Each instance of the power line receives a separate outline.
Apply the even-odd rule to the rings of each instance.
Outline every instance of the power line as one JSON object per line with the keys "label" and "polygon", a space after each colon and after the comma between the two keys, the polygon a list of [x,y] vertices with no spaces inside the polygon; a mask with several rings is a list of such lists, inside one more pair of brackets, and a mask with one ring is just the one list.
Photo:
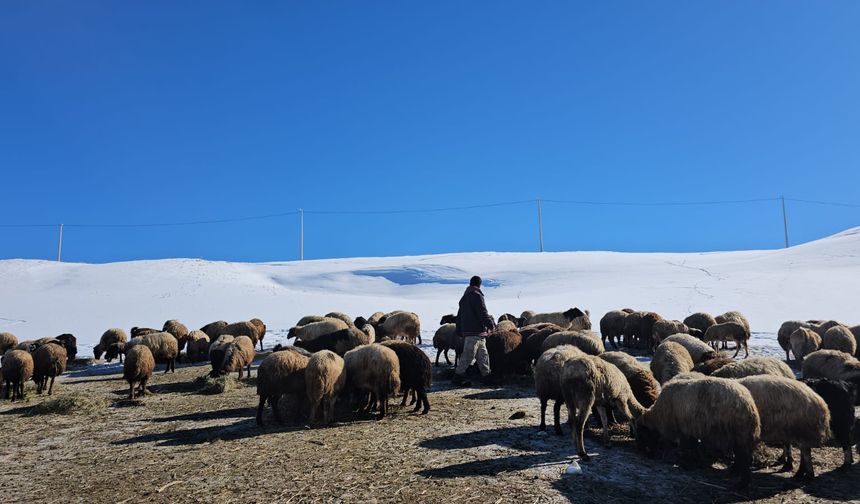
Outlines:
{"label": "power line", "polygon": [[398,214],[437,213],[441,212],[476,209],[517,205],[533,203],[534,199],[523,200],[464,206],[417,209],[376,210],[336,210],[332,211],[316,210],[305,210],[305,214],[330,215],[375,215]]}
{"label": "power line", "polygon": [[[219,219],[177,222],[149,223],[100,223],[64,224],[64,227],[87,228],[135,228],[184,226],[227,223],[267,219],[293,215],[300,213],[296,210],[292,211],[262,215]],[[0,227],[13,228],[56,227],[58,224],[0,224]]]}
{"label": "power line", "polygon": [[597,206],[640,206],[647,207],[670,206],[695,206],[718,205],[741,204],[778,201],[780,198],[759,198],[757,199],[733,200],[703,201],[673,202],[624,202],[602,201],[572,200],[564,200],[542,199],[542,202],[565,204],[592,205]]}
{"label": "power line", "polygon": [[834,206],[860,208],[860,204],[855,204],[839,202],[834,202],[813,200],[790,198],[786,197],[785,200],[788,201],[812,204]]}

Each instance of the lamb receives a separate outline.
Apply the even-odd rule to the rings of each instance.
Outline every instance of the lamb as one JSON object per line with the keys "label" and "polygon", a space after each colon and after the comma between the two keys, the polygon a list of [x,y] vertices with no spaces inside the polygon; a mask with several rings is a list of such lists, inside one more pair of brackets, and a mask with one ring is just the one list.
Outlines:
{"label": "lamb", "polygon": [[348,315],[344,313],[340,312],[331,312],[323,316],[326,318],[332,318],[341,320],[348,325],[353,325],[353,319]]}
{"label": "lamb", "polygon": [[338,319],[326,319],[322,321],[313,322],[303,325],[296,326],[289,329],[287,338],[295,338],[298,340],[310,341],[318,337],[346,329],[349,327],[346,323]]}
{"label": "lamb", "polygon": [[655,351],[654,356],[650,364],[650,368],[654,376],[660,384],[664,384],[676,375],[682,373],[691,372],[694,366],[694,362],[690,354],[685,347],[678,343],[667,340],[660,344]]}
{"label": "lamb", "polygon": [[750,337],[749,331],[742,325],[736,322],[729,322],[719,323],[708,328],[704,336],[704,341],[713,343],[731,341],[736,342],[736,351],[732,358],[736,358],[741,348],[745,349],[745,358],[749,356],[748,341]]}
{"label": "lamb", "polygon": [[113,350],[109,355],[106,355],[107,362],[110,362],[114,356],[119,355],[120,362],[122,362],[122,354],[118,352],[117,347],[118,344],[124,344],[128,339],[124,330],[120,328],[110,328],[101,336],[99,344],[96,345],[93,350],[95,359],[100,359],[103,353]]}
{"label": "lamb", "polygon": [[411,312],[399,311],[393,312],[387,315],[379,327],[377,332],[380,337],[386,337],[391,338],[402,337],[411,343],[415,343],[422,344],[420,329],[420,322],[417,314]]}
{"label": "lamb", "polygon": [[786,353],[786,360],[787,362],[790,358],[789,352],[791,349],[790,337],[793,332],[802,327],[804,328],[811,329],[815,326],[812,324],[803,321],[795,320],[793,321],[787,321],[780,325],[777,335],[777,340],[779,344]]}
{"label": "lamb", "polygon": [[805,356],[818,350],[821,345],[821,337],[813,330],[801,327],[794,331],[790,337],[790,341],[792,352],[797,360],[802,365]]}
{"label": "lamb", "polygon": [[253,340],[244,334],[236,337],[223,348],[223,358],[217,367],[213,367],[210,375],[216,377],[221,375],[228,374],[233,371],[238,371],[238,379],[241,380],[243,376],[243,368],[247,368],[247,377],[250,378],[251,374],[251,365],[255,356],[255,346]]}
{"label": "lamb", "polygon": [[[695,365],[692,372],[703,374],[707,376],[711,375],[719,369],[735,362],[733,359],[721,356],[705,360]],[[744,362],[750,362],[748,360]]]}
{"label": "lamb", "polygon": [[853,356],[857,350],[857,344],[851,331],[846,326],[834,326],[827,330],[822,337],[821,349],[827,349],[838,350]]}
{"label": "lamb", "polygon": [[[324,424],[330,424],[333,418],[335,402],[346,381],[346,375],[344,371],[344,360],[338,355],[331,351],[323,350],[314,354],[307,363],[305,370],[306,393],[311,406],[309,417],[309,423],[313,424],[317,418],[317,411],[321,409]],[[260,375],[258,370],[258,381]]]}
{"label": "lamb", "polygon": [[575,307],[563,312],[554,312],[534,314],[526,320],[525,325],[531,325],[539,323],[553,323],[565,329],[578,330],[590,330],[591,326],[588,311],[584,312]]}
{"label": "lamb", "polygon": [[825,378],[836,380],[850,381],[857,385],[860,385],[860,361],[852,356],[840,351],[834,350],[820,350],[810,354],[803,362],[802,367],[802,375],[804,379],[809,378]]}
{"label": "lamb", "polygon": [[224,333],[222,329],[228,325],[227,321],[219,320],[218,321],[212,322],[200,328],[200,330],[209,336],[210,341],[214,341],[220,336]]}
{"label": "lamb", "polygon": [[17,337],[13,334],[8,332],[0,332],[0,356],[8,350],[13,348],[18,345],[18,341]]}
{"label": "lamb", "polygon": [[562,331],[548,336],[544,341],[541,348],[545,351],[556,346],[566,344],[570,344],[575,346],[587,354],[592,355],[599,355],[605,351],[602,341],[586,332],[576,331]]}
{"label": "lamb", "polygon": [[415,404],[413,412],[417,412],[423,405],[422,415],[429,413],[430,405],[426,390],[431,386],[432,374],[432,367],[429,358],[421,349],[410,343],[392,340],[381,344],[394,351],[398,358],[400,370],[399,376],[401,389],[403,393],[403,400],[400,406],[405,406],[410,391],[413,392]]}
{"label": "lamb", "polygon": [[210,338],[202,331],[198,330],[190,331],[187,337],[187,356],[190,362],[195,362],[205,360],[209,354]]}
{"label": "lamb", "polygon": [[689,353],[694,363],[699,363],[713,358],[718,356],[718,353],[708,345],[700,340],[690,335],[684,334],[676,334],[668,337],[663,341],[669,341],[677,343],[683,346]]}
{"label": "lamb", "polygon": [[390,395],[396,393],[400,386],[400,372],[399,359],[394,351],[380,344],[372,344],[353,349],[344,355],[345,368],[347,375],[347,387],[353,394],[357,392],[362,394],[369,393],[370,398],[365,409],[368,413],[374,404],[378,403],[380,413],[377,419],[383,419],[387,411],[387,402]]}
{"label": "lamb", "polygon": [[560,424],[560,407],[565,402],[561,387],[561,373],[565,363],[569,359],[585,355],[582,351],[571,345],[561,345],[548,350],[539,357],[534,368],[534,378],[536,394],[540,401],[541,415],[540,430],[546,430],[545,417],[547,405],[550,399],[554,401],[554,427],[556,435],[562,435],[562,430]]}
{"label": "lamb", "polygon": [[789,471],[793,468],[791,444],[799,445],[801,456],[800,466],[795,479],[811,480],[814,476],[811,448],[821,446],[830,436],[830,414],[826,403],[820,396],[793,378],[760,375],[742,378],[737,381],[750,391],[758,410],[761,424],[761,442],[782,445],[785,462],[782,470]]}
{"label": "lamb", "polygon": [[28,351],[12,349],[5,352],[2,356],[2,379],[5,384],[4,398],[8,400],[10,389],[12,392],[12,401],[24,399],[24,384],[33,376],[34,368],[34,359]]}
{"label": "lamb", "polygon": [[713,316],[704,312],[698,312],[686,317],[682,322],[691,329],[695,329],[701,331],[702,335],[706,332],[709,327],[717,323]]}
{"label": "lamb", "polygon": [[253,318],[248,321],[257,329],[258,341],[260,345],[260,350],[263,351],[263,345],[262,341],[267,331],[267,328],[264,322],[260,319],[256,318]]}
{"label": "lamb", "polygon": [[295,326],[302,326],[317,322],[325,321],[325,317],[317,315],[306,315],[299,319]]}
{"label": "lamb", "polygon": [[441,325],[450,324],[456,324],[457,322],[457,316],[453,314],[447,314],[443,316],[442,317],[439,324]]}
{"label": "lamb", "polygon": [[597,410],[603,427],[603,444],[608,445],[610,440],[608,426],[607,408],[611,408],[619,418],[625,421],[637,419],[645,410],[635,398],[623,373],[614,365],[594,356],[584,355],[571,358],[565,362],[561,375],[561,388],[569,414],[575,418],[573,436],[581,460],[591,460],[584,447],[584,430],[586,421],[594,406]]}
{"label": "lamb", "polygon": [[795,375],[789,366],[784,362],[779,359],[772,357],[752,357],[743,361],[730,363],[713,372],[712,376],[716,377],[737,379],[757,375],[764,375],[775,376],[783,378],[795,379]]}
{"label": "lamb", "polygon": [[614,351],[616,352],[606,352],[599,355],[600,358],[614,365],[623,373],[629,384],[635,398],[644,407],[649,407],[655,402],[660,390],[660,386],[651,371],[629,354],[622,352]]}
{"label": "lamb", "polygon": [[447,364],[451,365],[448,355],[448,351],[452,349],[455,351],[455,359],[454,364],[457,364],[459,357],[463,350],[464,339],[458,337],[456,328],[456,324],[449,323],[441,326],[434,335],[433,340],[433,347],[437,349],[435,364],[439,366],[439,357],[444,351],[444,356]]}
{"label": "lamb", "polygon": [[[63,345],[58,342],[54,343],[53,342],[41,346],[33,351],[32,355],[34,364],[33,371],[33,379],[36,383],[37,387],[37,394],[41,394],[47,385],[48,387],[48,395],[52,395],[52,389],[56,377],[62,374],[65,370],[68,359],[66,351]],[[48,386],[48,380],[50,377],[50,386]]]}
{"label": "lamb", "polygon": [[617,349],[619,341],[624,332],[624,323],[628,314],[621,310],[613,310],[605,314],[601,319],[599,324],[601,336],[604,346],[608,339],[613,348]]}
{"label": "lamb", "polygon": [[175,372],[175,361],[179,354],[178,342],[172,334],[164,332],[135,337],[124,346],[125,353],[134,346],[141,345],[147,346],[151,351],[156,362],[159,363],[165,363],[165,374],[169,371]]}
{"label": "lamb", "polygon": [[486,347],[489,358],[491,371],[494,379],[498,379],[503,376],[518,369],[521,363],[524,363],[524,359],[520,359],[520,353],[518,349],[522,343],[522,337],[519,332],[515,331],[499,331],[491,333],[486,339]]}
{"label": "lamb", "polygon": [[177,340],[179,346],[178,347],[181,352],[184,349],[187,342],[187,338],[189,331],[186,326],[177,320],[167,320],[164,324],[161,332],[167,332],[174,336]]}
{"label": "lamb", "polygon": [[652,346],[655,346],[669,336],[676,334],[688,334],[689,328],[682,322],[675,320],[662,319],[655,322],[652,328],[651,341]]}
{"label": "lamb", "polygon": [[66,350],[69,362],[73,361],[75,359],[77,352],[77,340],[75,336],[68,333],[58,335],[55,339],[63,343]]}
{"label": "lamb", "polygon": [[636,423],[636,437],[639,447],[652,457],[662,438],[673,440],[698,439],[724,453],[733,455],[734,472],[741,474],[741,486],[748,486],[751,476],[752,455],[761,437],[761,423],[753,397],[747,389],[735,381],[709,377],[688,380],[674,380],[664,386],[654,405],[640,416]]}
{"label": "lamb", "polygon": [[155,366],[155,359],[150,349],[145,345],[136,345],[127,350],[123,371],[123,378],[129,383],[130,391],[129,399],[135,400],[135,383],[138,384],[137,390],[144,396],[146,393],[146,385],[148,381],[152,376]]}
{"label": "lamb", "polygon": [[258,368],[256,385],[259,398],[256,420],[257,426],[263,426],[263,410],[267,401],[271,404],[276,421],[282,424],[282,419],[278,405],[280,398],[288,393],[300,397],[304,397],[308,395],[307,389],[306,372],[310,359],[301,353],[287,350],[272,353],[263,360]]}
{"label": "lamb", "polygon": [[[851,444],[852,440],[851,433],[856,421],[855,417],[854,406],[857,401],[857,387],[848,382],[825,379],[804,379],[803,382],[822,398],[827,405],[830,415],[830,429],[834,438],[842,448],[844,460],[841,469],[848,470],[854,462]],[[860,451],[860,443],[857,450]]]}

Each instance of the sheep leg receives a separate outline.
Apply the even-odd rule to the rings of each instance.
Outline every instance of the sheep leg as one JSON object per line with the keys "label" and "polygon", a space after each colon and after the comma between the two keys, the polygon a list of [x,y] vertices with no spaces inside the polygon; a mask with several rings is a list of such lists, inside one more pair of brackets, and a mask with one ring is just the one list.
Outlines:
{"label": "sheep leg", "polygon": [[135,398],[135,385],[133,381],[131,381],[129,382],[130,386],[130,397],[129,395],[130,400],[134,400]]}
{"label": "sheep leg", "polygon": [[736,350],[732,358],[736,358],[739,353],[739,352],[741,348],[740,344],[736,344]]}
{"label": "sheep leg", "polygon": [[839,469],[844,470],[850,469],[850,466],[854,464],[852,448],[849,444],[848,446],[843,446],[843,464]]}
{"label": "sheep leg", "polygon": [[[439,358],[442,352],[442,350],[441,348],[437,350],[437,352],[434,365],[437,366],[439,365]],[[447,359],[447,354],[446,357]]]}
{"label": "sheep leg", "polygon": [[779,459],[783,461],[783,465],[778,472],[789,472],[793,470],[793,457],[790,444],[786,443],[783,447],[783,454]]}
{"label": "sheep leg", "polygon": [[140,381],[139,386],[139,390],[140,394],[144,396],[148,393],[147,389],[148,377],[145,377]]}
{"label": "sheep leg", "polygon": [[743,344],[745,352],[745,359],[749,357],[748,341],[744,341]]}
{"label": "sheep leg", "polygon": [[176,359],[172,359],[170,364],[171,366],[171,372],[175,373],[175,367]]}
{"label": "sheep leg", "polygon": [[388,399],[387,394],[385,394],[380,391],[377,395],[379,403],[379,410],[380,412],[376,420],[380,420],[384,418],[387,412],[387,405]]}
{"label": "sheep leg", "polygon": [[[308,420],[308,424],[312,426],[315,422],[317,415],[317,410],[318,404],[315,402],[313,402],[310,407],[310,410]],[[325,417],[325,410],[323,413],[323,417]],[[325,409],[324,406],[323,409]]]}
{"label": "sheep leg", "polygon": [[738,488],[746,488],[749,484],[751,479],[752,449],[740,448],[736,447],[734,451],[734,463],[732,468],[735,473],[740,474],[741,479],[738,484]]}
{"label": "sheep leg", "polygon": [[790,359],[789,352],[789,350],[784,351],[786,352],[786,359],[785,359],[787,363]]}
{"label": "sheep leg", "polygon": [[[544,431],[546,428],[545,420],[545,416],[548,400],[544,398],[540,398],[540,421],[539,430]],[[558,405],[558,402],[555,404]]]}
{"label": "sheep leg", "polygon": [[270,401],[276,421],[280,424],[283,424],[283,419],[280,413],[279,406],[280,395],[275,395],[270,398]]}
{"label": "sheep leg", "polygon": [[793,478],[805,481],[811,481],[815,477],[810,446],[800,446],[800,466],[798,471]]}
{"label": "sheep leg", "polygon": [[[5,384],[3,392],[3,399],[9,399],[9,396],[10,382],[6,381]],[[13,395],[13,399],[14,401],[14,397],[17,392],[17,387],[15,387],[15,389],[12,394]]]}
{"label": "sheep leg", "polygon": [[603,429],[603,442],[605,446],[609,447],[611,443],[610,441],[609,426],[608,417],[606,409],[604,406],[597,406],[596,410],[597,409]]}
{"label": "sheep leg", "polygon": [[556,400],[554,403],[553,413],[554,417],[554,430],[556,435],[563,435],[563,433],[560,424],[560,413],[562,401]]}
{"label": "sheep leg", "polygon": [[412,389],[412,393],[411,400],[409,404],[410,405],[416,404],[418,402],[419,396],[417,389]]}
{"label": "sheep leg", "polygon": [[[444,356],[447,364],[448,364],[450,367],[451,363],[449,359],[448,354],[449,349],[446,348],[444,352]],[[455,360],[456,358],[456,350],[455,352]],[[456,365],[456,360],[455,363]]]}
{"label": "sheep leg", "polygon": [[266,396],[260,395],[256,418],[256,422],[258,426],[264,426],[263,419],[263,411],[265,406],[266,400]]}
{"label": "sheep leg", "polygon": [[[426,392],[427,391],[422,390],[420,394],[421,403],[423,404],[423,409],[421,413],[422,415],[427,414],[430,410],[430,405],[428,396]],[[416,406],[416,412],[417,410],[417,404]]]}
{"label": "sheep leg", "polygon": [[409,389],[405,389],[403,393],[403,397],[401,403],[400,402],[400,407],[405,407],[406,405],[406,403],[409,398]]}

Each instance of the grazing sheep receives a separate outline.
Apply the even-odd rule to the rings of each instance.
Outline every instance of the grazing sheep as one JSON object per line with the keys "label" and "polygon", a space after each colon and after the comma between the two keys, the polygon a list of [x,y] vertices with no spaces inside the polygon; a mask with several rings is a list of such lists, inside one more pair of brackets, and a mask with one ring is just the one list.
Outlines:
{"label": "grazing sheep", "polygon": [[131,328],[130,333],[131,338],[137,337],[139,336],[161,332],[160,330],[152,328],[143,328],[135,326]]}
{"label": "grazing sheep", "polygon": [[624,324],[628,314],[621,310],[613,310],[605,314],[601,319],[599,323],[600,331],[602,340],[605,346],[607,338],[614,349],[618,349],[618,343],[624,332]]}
{"label": "grazing sheep", "polygon": [[245,336],[251,339],[255,347],[260,339],[257,328],[255,325],[248,321],[243,321],[229,324],[221,329],[221,334],[229,334],[235,337],[241,336]]}
{"label": "grazing sheep", "polygon": [[506,320],[502,320],[504,321],[499,322],[496,327],[496,331],[518,331],[517,325],[513,322]]}
{"label": "grazing sheep", "polygon": [[282,351],[273,352],[264,359],[258,368],[256,385],[259,398],[256,420],[258,426],[263,426],[263,410],[267,401],[272,407],[273,413],[277,422],[282,424],[282,419],[278,405],[280,398],[288,393],[302,398],[308,395],[306,380],[306,369],[309,363],[309,357],[295,351],[291,351],[287,348]]}
{"label": "grazing sheep", "polygon": [[365,338],[362,340],[366,342],[362,344],[368,344],[372,343],[376,341],[376,331],[374,326],[368,323],[364,324],[356,327],[363,333]]}
{"label": "grazing sheep", "polygon": [[729,322],[734,322],[739,324],[744,327],[744,328],[749,335],[750,331],[750,325],[747,319],[744,315],[737,311],[729,311],[727,312],[715,317],[715,322],[718,324]]}
{"label": "grazing sheep", "polygon": [[844,325],[839,322],[834,320],[827,320],[829,321],[822,322],[818,324],[814,324],[813,329],[820,337],[823,337],[826,332],[833,327],[842,326]]}
{"label": "grazing sheep", "polygon": [[179,346],[178,347],[181,352],[184,349],[187,342],[187,338],[189,331],[186,326],[177,320],[168,320],[163,324],[162,332],[167,332],[174,336],[177,340]]}
{"label": "grazing sheep", "polygon": [[652,328],[651,342],[652,346],[655,346],[671,335],[678,334],[688,334],[689,328],[682,322],[675,320],[662,319],[655,322]]}
{"label": "grazing sheep", "polygon": [[840,351],[834,350],[819,350],[808,355],[802,365],[802,375],[804,379],[809,378],[824,378],[847,381],[860,385],[860,361],[852,356]]}
{"label": "grazing sheep", "polygon": [[331,351],[341,356],[358,345],[351,344],[352,334],[350,329],[343,329],[336,332],[318,337],[310,341],[302,340],[296,340],[293,345],[298,348],[302,348],[312,353],[324,350]]}
{"label": "grazing sheep", "polygon": [[13,348],[18,344],[18,340],[16,336],[11,333],[5,332],[0,332],[0,356],[8,350]]}
{"label": "grazing sheep", "polygon": [[609,445],[610,440],[608,426],[607,409],[611,409],[622,421],[636,420],[645,410],[635,398],[626,378],[616,366],[597,357],[586,355],[571,358],[565,362],[561,375],[561,388],[569,414],[575,419],[573,436],[580,458],[585,461],[591,460],[584,447],[584,430],[586,421],[593,407],[597,409],[603,428],[604,445]]}
{"label": "grazing sheep", "polygon": [[70,362],[74,360],[76,356],[77,352],[77,340],[75,336],[68,333],[64,333],[54,338],[61,342],[66,350],[68,358]]}
{"label": "grazing sheep", "polygon": [[379,324],[381,320],[385,317],[385,313],[381,312],[374,312],[368,319],[368,323],[375,326],[375,325]]}
{"label": "grazing sheep", "polygon": [[699,363],[713,358],[718,356],[718,352],[702,341],[690,335],[684,334],[676,334],[668,337],[663,341],[670,341],[682,345],[689,353],[694,363]]}
{"label": "grazing sheep", "polygon": [[[801,380],[823,399],[827,405],[830,415],[830,429],[834,438],[842,448],[844,460],[841,469],[846,470],[854,463],[852,448],[852,440],[851,433],[856,421],[855,416],[854,406],[857,401],[857,387],[848,382],[825,379],[805,379]],[[860,445],[857,450],[860,451]]]}
{"label": "grazing sheep", "polygon": [[761,424],[761,442],[782,445],[785,462],[782,470],[789,471],[793,469],[791,445],[799,445],[801,456],[800,467],[794,477],[798,479],[811,480],[814,476],[811,448],[821,446],[830,436],[830,414],[826,403],[821,397],[806,386],[793,378],[760,375],[742,378],[737,381],[750,391],[758,410]]}
{"label": "grazing sheep", "polygon": [[749,356],[748,342],[750,335],[749,331],[742,325],[736,322],[729,322],[719,323],[708,328],[704,336],[704,341],[714,343],[732,341],[736,342],[736,351],[732,358],[736,358],[741,348],[745,350],[745,358]]}
{"label": "grazing sheep", "polygon": [[545,339],[542,345],[542,351],[545,351],[556,346],[567,344],[574,345],[585,353],[591,355],[599,355],[605,351],[602,341],[590,333],[583,331],[563,331],[552,334]]}
{"label": "grazing sheep", "polygon": [[697,312],[685,318],[683,322],[688,328],[699,330],[703,336],[709,327],[717,323],[714,316],[704,312]]}
{"label": "grazing sheep", "polygon": [[692,371],[694,366],[694,362],[689,352],[685,347],[678,343],[667,339],[656,348],[653,358],[650,364],[650,368],[654,376],[660,384],[664,384],[675,376],[675,375]]}
{"label": "grazing sheep", "polygon": [[743,361],[738,361],[728,364],[713,372],[712,376],[724,378],[730,378],[737,379],[750,376],[761,375],[768,375],[794,379],[794,374],[787,364],[779,359],[772,357],[753,357]]}
{"label": "grazing sheep", "polygon": [[585,355],[582,351],[571,345],[561,345],[548,350],[539,357],[534,368],[534,378],[536,394],[540,401],[541,417],[539,429],[543,431],[546,427],[545,420],[546,409],[549,399],[554,401],[553,417],[555,433],[562,436],[562,430],[560,424],[560,409],[565,400],[561,387],[561,375],[565,362],[572,358]]}
{"label": "grazing sheep", "polygon": [[578,330],[590,330],[591,326],[588,311],[584,312],[575,307],[563,312],[554,312],[533,314],[523,325],[533,325],[539,323],[553,323],[565,329]]}
{"label": "grazing sheep", "polygon": [[525,360],[520,358],[520,353],[518,349],[522,343],[522,336],[517,330],[512,331],[496,331],[491,333],[486,339],[486,347],[490,363],[490,368],[494,379],[498,379],[509,373],[520,369],[521,364],[525,366]]}
{"label": "grazing sheep", "polygon": [[213,370],[217,368],[223,361],[226,349],[234,340],[234,336],[225,334],[218,337],[213,341],[211,343],[209,347],[209,356],[210,364]]}
{"label": "grazing sheep", "polygon": [[138,345],[143,345],[148,347],[151,351],[156,362],[159,363],[165,363],[165,374],[169,371],[175,372],[175,361],[179,354],[178,341],[171,333],[161,332],[132,338],[123,348],[126,352],[131,348]]}
{"label": "grazing sheep", "polygon": [[199,329],[210,337],[210,341],[214,341],[220,336],[224,333],[222,329],[228,325],[227,321],[219,320],[209,323]]}
{"label": "grazing sheep", "polygon": [[353,397],[358,393],[364,398],[368,398],[362,411],[369,412],[374,406],[378,406],[379,412],[377,419],[383,419],[387,411],[387,402],[389,396],[396,393],[400,387],[400,378],[399,359],[394,351],[380,344],[371,344],[354,349],[346,353],[344,359],[347,376],[347,388]]}
{"label": "grazing sheep", "polygon": [[520,351],[522,359],[528,363],[533,364],[539,359],[543,352],[543,344],[550,335],[561,332],[558,327],[553,325],[553,326],[533,332],[527,330],[525,335],[521,332],[523,341]]}
{"label": "grazing sheep", "polygon": [[302,317],[297,321],[296,326],[302,326],[317,322],[325,321],[325,317],[318,315],[307,315]]}
{"label": "grazing sheep", "polygon": [[660,390],[660,386],[651,371],[629,354],[622,352],[614,351],[616,352],[605,352],[599,355],[600,358],[616,366],[624,375],[628,382],[636,400],[644,407],[649,407],[655,402]]}
{"label": "grazing sheep", "polygon": [[455,358],[454,365],[457,364],[459,357],[463,350],[464,339],[458,337],[456,324],[450,323],[441,326],[434,335],[433,340],[433,347],[437,349],[435,364],[439,365],[439,357],[444,351],[444,356],[447,364],[451,365],[448,355],[448,351],[452,349],[455,351]]}
{"label": "grazing sheep", "polygon": [[[705,360],[695,365],[692,372],[698,373],[706,375],[711,375],[719,369],[725,366],[737,362],[732,359],[724,356],[720,356]],[[751,359],[744,362],[749,362]]]}
{"label": "grazing sheep", "polygon": [[[313,355],[307,363],[305,371],[306,393],[311,406],[308,423],[313,424],[317,418],[317,411],[321,409],[324,424],[329,424],[333,420],[335,401],[346,383],[346,375],[344,371],[344,361],[342,357],[330,351],[324,350]],[[260,375],[258,371],[258,381]]]}
{"label": "grazing sheep", "polygon": [[662,438],[670,441],[697,440],[733,457],[734,462],[733,471],[741,475],[741,486],[747,486],[751,477],[752,454],[760,439],[761,427],[758,411],[751,393],[737,381],[708,377],[698,379],[682,380],[673,380],[665,385],[653,406],[638,418],[635,432],[638,445],[648,456],[653,456]]}
{"label": "grazing sheep", "polygon": [[341,312],[331,312],[323,316],[326,318],[331,318],[338,319],[343,321],[349,325],[353,325],[353,318],[346,314]]}
{"label": "grazing sheep", "polygon": [[857,345],[851,330],[844,326],[834,326],[827,330],[822,337],[821,348],[841,351],[853,356],[857,350]]}
{"label": "grazing sheep", "polygon": [[255,346],[253,340],[249,337],[245,335],[240,335],[229,342],[223,350],[223,358],[217,367],[213,367],[210,375],[214,377],[227,374],[234,371],[238,371],[238,379],[241,380],[243,376],[243,368],[247,369],[247,377],[250,378],[251,374],[251,365],[255,356]]}
{"label": "grazing sheep", "polygon": [[33,361],[34,365],[33,370],[33,379],[36,383],[37,387],[37,393],[41,394],[44,389],[48,384],[48,380],[50,377],[50,386],[48,386],[48,395],[52,395],[52,390],[55,378],[63,373],[65,370],[68,359],[66,351],[63,345],[58,342],[45,344],[39,347],[32,352]]}
{"label": "grazing sheep", "polygon": [[528,325],[528,320],[536,315],[536,312],[532,310],[526,310],[521,313],[520,318],[521,321],[523,326]]}
{"label": "grazing sheep", "polygon": [[380,337],[396,338],[401,337],[408,342],[422,344],[420,329],[420,322],[417,314],[411,312],[401,311],[393,312],[387,315],[379,327],[377,332]]}
{"label": "grazing sheep", "polygon": [[310,341],[318,337],[346,329],[350,326],[340,319],[326,319],[324,320],[310,323],[293,327],[289,329],[287,338],[296,338],[296,340]]}
{"label": "grazing sheep", "polygon": [[[110,328],[101,336],[99,344],[96,345],[93,350],[95,359],[100,359],[103,353],[105,353],[112,349],[116,350],[117,344],[124,344],[128,339],[124,330],[120,328]],[[111,362],[113,355],[119,355],[120,362],[122,362],[122,356],[119,352],[113,351],[110,355],[106,355],[107,362]]]}
{"label": "grazing sheep", "polygon": [[142,395],[146,395],[146,385],[148,381],[152,376],[155,366],[155,359],[150,349],[145,345],[137,345],[127,349],[123,371],[123,378],[129,383],[130,389],[130,399],[135,400],[135,383],[138,383],[138,390]]}
{"label": "grazing sheep", "polygon": [[427,389],[431,386],[432,372],[432,366],[428,357],[421,349],[410,343],[393,340],[381,344],[394,351],[398,358],[400,370],[399,376],[401,390],[403,394],[403,400],[400,406],[405,406],[410,391],[413,392],[415,407],[412,412],[416,412],[423,406],[422,414],[427,414],[430,409],[430,405],[427,394]]}
{"label": "grazing sheep", "polygon": [[210,341],[209,337],[203,331],[197,330],[189,331],[187,338],[187,356],[190,362],[197,362],[206,360],[209,352]]}
{"label": "grazing sheep", "polygon": [[652,349],[651,339],[653,331],[653,326],[660,320],[662,320],[662,316],[654,312],[641,311],[630,314],[625,318],[624,332],[625,342],[628,346],[637,347],[645,349]]}
{"label": "grazing sheep", "polygon": [[805,356],[819,350],[821,343],[821,338],[817,332],[813,330],[801,327],[794,331],[790,337],[790,342],[793,354],[798,362],[802,364]]}
{"label": "grazing sheep", "polygon": [[33,376],[34,368],[34,359],[28,351],[12,349],[5,352],[2,356],[2,379],[5,384],[4,398],[8,400],[10,389],[12,392],[12,401],[24,399],[24,384]]}
{"label": "grazing sheep", "polygon": [[552,329],[552,332],[561,332],[565,330],[556,324],[546,323],[539,323],[541,324],[536,324],[524,326],[519,329],[520,334],[522,335],[524,339],[539,331],[543,331],[548,329]]}
{"label": "grazing sheep", "polygon": [[267,328],[264,322],[260,319],[256,318],[253,318],[248,321],[257,329],[258,341],[260,346],[260,350],[263,351],[263,345],[262,341],[266,334]]}
{"label": "grazing sheep", "polygon": [[803,328],[811,329],[815,326],[807,322],[795,320],[793,321],[787,321],[780,325],[777,335],[777,340],[779,344],[786,353],[786,362],[790,359],[789,353],[791,349],[790,337],[793,332],[802,327]]}
{"label": "grazing sheep", "polygon": [[450,324],[455,324],[457,323],[457,319],[456,315],[452,314],[447,314],[443,316],[442,317],[440,321],[440,327],[441,325]]}

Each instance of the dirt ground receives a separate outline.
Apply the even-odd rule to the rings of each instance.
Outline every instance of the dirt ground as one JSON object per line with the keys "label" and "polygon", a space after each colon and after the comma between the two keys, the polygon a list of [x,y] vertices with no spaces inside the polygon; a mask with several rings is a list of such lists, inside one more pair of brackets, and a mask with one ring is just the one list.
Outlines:
{"label": "dirt ground", "polygon": [[[117,364],[73,368],[54,389],[54,397],[93,398],[96,406],[63,414],[27,415],[48,397],[36,395],[30,382],[25,403],[0,403],[0,494],[3,502],[115,502],[119,503],[166,502],[598,502],[602,504],[653,500],[669,502],[860,502],[860,463],[847,473],[836,471],[842,459],[841,449],[830,447],[814,450],[817,480],[801,488],[774,467],[756,470],[749,490],[734,491],[735,481],[721,465],[688,471],[678,467],[674,453],[662,459],[648,459],[638,453],[624,426],[615,428],[612,448],[603,447],[596,428],[585,441],[593,457],[578,475],[563,475],[575,452],[566,425],[564,437],[538,431],[539,409],[529,378],[518,378],[503,388],[454,388],[437,373],[430,398],[432,409],[426,417],[396,408],[391,416],[381,421],[342,412],[338,423],[326,428],[308,429],[300,419],[278,426],[267,409],[265,428],[257,428],[254,379],[222,394],[202,394],[194,379],[207,374],[209,366],[178,366],[175,374],[157,374],[150,386],[153,393],[135,404],[124,399],[128,391]],[[510,419],[516,412],[525,412],[525,418]],[[773,461],[778,451],[767,451]]]}

